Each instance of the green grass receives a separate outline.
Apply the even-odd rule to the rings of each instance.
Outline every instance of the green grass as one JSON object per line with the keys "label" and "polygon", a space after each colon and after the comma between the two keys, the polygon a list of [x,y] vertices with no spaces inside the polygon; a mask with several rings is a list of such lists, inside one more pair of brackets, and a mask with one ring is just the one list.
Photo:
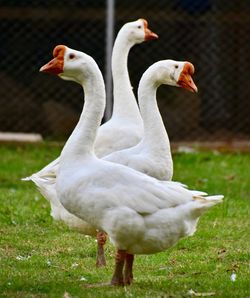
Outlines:
{"label": "green grass", "polygon": [[[250,155],[244,154],[215,154],[211,153],[181,154],[175,155],[175,179],[187,184],[192,188],[203,190],[211,194],[225,194],[224,203],[213,208],[201,218],[196,234],[192,237],[182,240],[174,247],[162,253],[146,256],[137,256],[134,268],[135,281],[132,286],[124,288],[114,288],[97,284],[109,281],[112,274],[114,249],[109,243],[106,247],[108,267],[100,269],[95,269],[95,240],[71,231],[61,223],[56,223],[51,219],[49,205],[41,196],[32,184],[28,182],[22,182],[18,180],[39,169],[59,154],[60,148],[47,144],[38,146],[1,146],[0,183],[0,297],[62,297],[66,291],[73,297],[189,297],[188,292],[191,288],[197,293],[210,294],[214,297],[250,297],[249,282],[249,251],[250,243],[249,219],[250,177],[249,173]],[[230,278],[232,272],[236,272],[236,281],[232,282]],[[86,280],[80,280],[83,276]]]}

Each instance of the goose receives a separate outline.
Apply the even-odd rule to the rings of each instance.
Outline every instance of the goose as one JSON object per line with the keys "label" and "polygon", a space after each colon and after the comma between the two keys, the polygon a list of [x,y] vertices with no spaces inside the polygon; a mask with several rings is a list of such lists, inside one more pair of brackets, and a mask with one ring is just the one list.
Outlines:
{"label": "goose", "polygon": [[[127,61],[129,52],[132,47],[145,41],[153,40],[159,37],[148,28],[148,22],[144,19],[138,19],[137,21],[126,23],[120,30],[114,44],[112,56],[112,71],[114,87],[114,96],[113,111],[111,119],[105,123],[99,128],[95,146],[95,151],[98,157],[102,157],[115,151],[130,147],[136,144],[141,140],[143,133],[143,126],[141,117],[131,85],[127,67]],[[38,172],[33,174],[29,177],[23,178],[24,181],[33,181],[43,196],[50,202],[51,208],[51,216],[56,220],[61,220],[71,228],[84,234],[94,236],[97,232],[88,224],[70,213],[65,209],[57,198],[55,187],[56,176],[59,164],[60,157],[57,158]],[[103,251],[103,246],[106,240],[105,234],[100,231],[97,234],[97,259],[96,266],[102,266],[106,264]]]}
{"label": "goose", "polygon": [[[122,285],[131,283],[133,276],[132,270],[133,260],[128,261],[133,254],[151,254],[163,251],[177,243],[179,239],[194,234],[200,215],[211,207],[223,201],[223,195],[208,196],[203,192],[188,189],[184,184],[172,181],[162,181],[123,165],[104,160],[97,157],[94,150],[96,135],[103,116],[105,105],[105,89],[102,75],[93,58],[86,54],[60,45],[54,49],[54,59],[42,67],[41,71],[54,73],[66,80],[72,80],[81,84],[85,94],[85,101],[79,121],[64,147],[61,153],[59,166],[56,181],[56,192],[59,200],[68,211],[87,222],[95,228],[106,232],[116,249],[115,268],[111,281],[111,285]],[[124,269],[125,259],[127,262]]]}
{"label": "goose", "polygon": [[[139,104],[144,124],[144,128],[145,132],[142,141],[136,146],[120,151],[114,152],[102,159],[122,164],[123,164],[145,173],[161,180],[171,180],[173,172],[173,165],[169,141],[156,101],[156,92],[158,87],[162,84],[172,85],[185,88],[193,92],[197,92],[197,88],[194,83],[191,76],[194,72],[194,66],[188,62],[182,62],[171,60],[163,60],[152,65],[143,75],[139,83],[138,94]],[[63,212],[63,215],[70,219],[71,226],[78,224],[78,221],[71,219],[67,212],[61,205],[58,211]],[[52,207],[52,212],[56,208]],[[103,238],[103,233],[99,235]]]}

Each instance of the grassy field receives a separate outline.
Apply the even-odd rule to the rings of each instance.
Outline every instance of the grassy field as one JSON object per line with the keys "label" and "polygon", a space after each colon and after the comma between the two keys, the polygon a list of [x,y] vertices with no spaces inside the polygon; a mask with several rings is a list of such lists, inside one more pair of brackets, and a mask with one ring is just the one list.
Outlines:
{"label": "grassy field", "polygon": [[[115,288],[98,284],[110,280],[113,268],[114,249],[109,243],[106,248],[108,267],[99,269],[95,268],[95,243],[93,239],[68,230],[62,223],[56,223],[51,219],[49,205],[30,182],[20,182],[20,179],[39,169],[59,154],[60,148],[46,144],[38,146],[0,146],[1,163],[0,168],[0,297],[128,297],[194,297],[198,296],[227,297],[250,297],[250,280],[249,259],[250,239],[249,221],[250,177],[249,173],[250,155],[244,154],[224,154],[212,153],[180,154],[174,155],[175,167],[174,179],[187,184],[191,187],[206,191],[212,194],[225,194],[224,203],[213,208],[201,218],[196,234],[192,237],[182,240],[174,247],[165,252],[148,256],[137,256],[134,268],[135,281],[131,287]],[[229,279],[236,273],[236,281]]]}

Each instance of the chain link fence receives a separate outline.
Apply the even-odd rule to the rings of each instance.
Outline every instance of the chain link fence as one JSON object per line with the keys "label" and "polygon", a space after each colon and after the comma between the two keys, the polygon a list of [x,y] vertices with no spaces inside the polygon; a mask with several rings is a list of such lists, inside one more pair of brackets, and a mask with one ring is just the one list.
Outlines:
{"label": "chain link fence", "polygon": [[[156,61],[163,59],[187,60],[193,63],[196,69],[194,79],[199,89],[199,94],[192,94],[179,89],[165,86],[160,87],[157,96],[161,113],[171,140],[209,140],[250,139],[250,88],[248,88],[250,59],[250,1],[210,0],[146,0],[116,0],[115,5],[114,31],[115,35],[124,23],[143,17],[148,20],[150,28],[160,36],[159,40],[145,43],[134,47],[129,56],[128,66],[132,84],[136,93],[139,80],[146,68]],[[78,85],[60,80],[56,77],[39,74],[39,68],[51,59],[54,46],[58,44],[64,44],[87,53],[94,57],[101,69],[105,74],[105,55],[107,2],[102,0],[60,0],[0,0],[0,18],[1,38],[0,53],[1,57],[0,78],[0,131],[23,132],[36,132],[51,138],[66,137],[72,131],[80,114],[83,102],[82,89]]]}

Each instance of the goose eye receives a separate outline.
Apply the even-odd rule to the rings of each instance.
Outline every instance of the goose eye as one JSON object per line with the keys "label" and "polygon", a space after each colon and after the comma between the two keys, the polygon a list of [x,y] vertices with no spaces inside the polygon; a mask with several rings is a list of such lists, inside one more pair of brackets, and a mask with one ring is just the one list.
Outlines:
{"label": "goose eye", "polygon": [[178,67],[178,65],[175,65],[176,70]]}
{"label": "goose eye", "polygon": [[142,26],[140,25],[136,28],[141,29]]}
{"label": "goose eye", "polygon": [[69,53],[69,59],[74,59],[75,58],[75,54],[71,53],[70,55]]}

